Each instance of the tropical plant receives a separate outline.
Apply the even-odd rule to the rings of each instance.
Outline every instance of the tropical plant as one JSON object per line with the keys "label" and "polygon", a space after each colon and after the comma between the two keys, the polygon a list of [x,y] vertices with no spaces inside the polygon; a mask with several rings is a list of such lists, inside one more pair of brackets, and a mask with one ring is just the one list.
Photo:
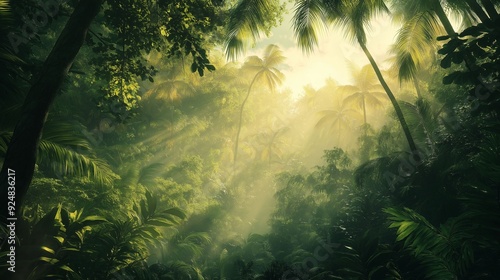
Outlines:
{"label": "tropical plant", "polygon": [[[79,131],[83,130],[81,125],[77,123],[71,123],[55,120],[47,122],[45,132],[38,148],[38,152],[37,163],[40,171],[51,177],[60,178],[67,176],[73,176],[86,177],[102,184],[109,184],[119,178],[106,161],[100,158],[95,155],[95,149],[90,140]],[[4,131],[0,131],[0,156],[3,160],[12,136],[12,132]]]}
{"label": "tropical plant", "polygon": [[380,84],[376,82],[376,77],[374,72],[370,65],[366,65],[357,70],[353,65],[352,73],[354,84],[352,85],[339,86],[338,90],[343,93],[349,95],[344,100],[344,105],[350,105],[354,103],[357,107],[361,109],[363,114],[363,124],[367,126],[367,107],[377,108],[383,106],[382,100],[386,96]]}
{"label": "tropical plant", "polygon": [[253,87],[256,82],[263,82],[272,92],[283,82],[284,76],[281,71],[277,67],[286,59],[277,45],[273,45],[271,44],[265,48],[263,59],[257,56],[252,56],[248,58],[242,68],[243,70],[248,71],[254,76],[248,88],[247,93],[241,105],[239,115],[239,122],[235,139],[234,158],[234,164],[236,165],[238,150],[239,140],[243,119],[243,113],[244,107],[249,97]]}
{"label": "tropical plant", "polygon": [[24,267],[16,271],[15,278],[8,279],[39,279],[43,277],[53,277],[62,279],[68,277],[78,277],[77,268],[74,264],[74,260],[78,258],[83,252],[82,248],[85,239],[89,234],[92,229],[107,222],[105,218],[98,216],[82,216],[83,209],[72,212],[70,212],[60,204],[41,217],[36,213],[29,216],[27,212],[24,213],[23,219],[19,221],[20,228],[26,227],[31,230],[23,232],[18,236],[20,242],[23,246],[20,245],[16,255],[19,262],[24,263]]}
{"label": "tropical plant", "polygon": [[384,211],[389,214],[389,218],[392,222],[390,228],[397,228],[397,236],[396,241],[403,241],[405,248],[409,249],[420,262],[426,279],[442,279],[461,278],[468,274],[468,271],[474,261],[474,250],[473,246],[475,233],[477,226],[471,219],[470,214],[465,213],[455,218],[451,218],[445,223],[438,228],[429,223],[425,218],[409,208],[399,209],[389,208]]}
{"label": "tropical plant", "polygon": [[323,110],[318,112],[322,117],[318,121],[314,127],[321,129],[320,133],[326,130],[330,132],[329,135],[333,130],[337,135],[337,146],[341,148],[341,138],[344,128],[346,132],[352,128],[353,124],[356,119],[358,112],[352,109],[347,106],[341,106],[337,109]]}
{"label": "tropical plant", "polygon": [[89,236],[85,248],[87,250],[88,256],[92,261],[91,263],[84,259],[78,259],[78,265],[89,278],[107,278],[114,273],[133,265],[138,262],[145,260],[150,254],[150,248],[161,247],[162,240],[164,236],[162,228],[168,228],[179,224],[180,220],[186,217],[183,211],[177,208],[171,208],[160,210],[157,197],[152,195],[150,192],[146,192],[146,199],[142,199],[139,203],[133,206],[133,212],[129,213],[129,217],[125,220],[115,219],[110,219],[110,225],[100,228]]}
{"label": "tropical plant", "polygon": [[394,108],[410,148],[413,152],[417,149],[403,114],[395,97],[385,80],[377,64],[371,54],[366,45],[367,41],[365,28],[369,25],[372,16],[385,12],[388,10],[384,2],[379,0],[371,0],[369,1],[338,1],[334,3],[324,3],[321,1],[297,1],[293,24],[298,43],[300,47],[307,51],[311,51],[317,44],[317,39],[316,30],[319,25],[331,23],[336,24],[343,28],[347,38],[358,43],[367,57],[379,81],[390,100]]}
{"label": "tropical plant", "polygon": [[[394,95],[387,84],[377,64],[366,46],[367,41],[365,28],[370,22],[372,16],[388,11],[384,1],[380,0],[360,1],[343,1],[327,2],[316,0],[312,1],[308,0],[301,0],[296,2],[293,21],[294,29],[298,44],[305,51],[310,52],[318,44],[317,32],[320,26],[332,23],[337,24],[343,28],[347,37],[351,40],[358,43],[367,57],[376,74],[378,79],[388,96],[395,110],[411,151],[416,151],[417,149],[406,121],[397,101]],[[253,9],[246,11],[248,15],[242,15],[241,11],[232,13],[230,19],[232,23],[226,46],[227,53],[230,54],[238,53],[243,48],[242,44],[234,44],[234,42],[240,40],[246,31],[250,31],[254,40],[259,37],[260,31],[265,29],[265,24],[262,20],[262,14],[266,12],[270,1],[255,1],[261,4],[253,6]],[[255,2],[253,1],[240,1],[240,7],[245,2]]]}

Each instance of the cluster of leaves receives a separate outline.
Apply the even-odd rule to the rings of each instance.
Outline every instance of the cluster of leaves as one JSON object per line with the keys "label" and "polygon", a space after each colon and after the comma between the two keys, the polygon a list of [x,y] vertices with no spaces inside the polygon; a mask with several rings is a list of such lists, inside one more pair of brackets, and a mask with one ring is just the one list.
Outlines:
{"label": "cluster of leaves", "polygon": [[[181,220],[186,218],[185,214],[177,208],[158,210],[158,199],[150,193],[146,191],[146,198],[141,200],[133,209],[128,218],[123,220],[116,217],[105,218],[99,215],[83,216],[83,210],[69,212],[60,204],[41,217],[36,208],[25,212],[22,220],[18,223],[19,229],[18,242],[22,245],[16,255],[18,263],[23,263],[21,270],[16,272],[16,276],[20,279],[38,279],[42,277],[50,277],[60,279],[78,279],[79,277],[97,279],[115,277],[122,270],[132,271],[139,264],[149,256],[151,248],[159,247],[164,237],[163,229],[178,225]],[[6,258],[6,253],[1,257]]]}
{"label": "cluster of leaves", "polygon": [[[442,67],[448,69],[454,64],[465,64],[466,68],[456,70],[444,77],[443,84],[455,84],[468,87],[469,94],[473,101],[480,103],[481,110],[476,111],[490,111],[498,106],[498,96],[499,88],[498,83],[500,70],[499,63],[500,51],[498,47],[498,43],[500,39],[500,30],[496,27],[500,21],[498,19],[490,24],[480,24],[473,26],[467,28],[456,37],[450,39],[448,35],[440,37],[441,40],[449,40],[438,52],[444,56],[440,63]],[[478,106],[478,104],[474,104],[471,106]]]}
{"label": "cluster of leaves", "polygon": [[140,99],[136,77],[153,82],[157,71],[154,67],[149,65],[142,54],[149,53],[153,50],[166,53],[169,58],[176,57],[182,57],[190,55],[193,59],[191,70],[203,77],[205,69],[212,71],[216,68],[210,63],[206,49],[214,40],[210,37],[210,32],[216,32],[217,28],[223,25],[224,6],[216,5],[211,1],[201,0],[180,2],[164,1],[107,1],[100,19],[103,23],[97,26],[98,31],[91,31],[87,41],[97,55],[92,62],[97,75],[108,82],[103,89],[107,98],[124,105],[126,110],[136,108]]}

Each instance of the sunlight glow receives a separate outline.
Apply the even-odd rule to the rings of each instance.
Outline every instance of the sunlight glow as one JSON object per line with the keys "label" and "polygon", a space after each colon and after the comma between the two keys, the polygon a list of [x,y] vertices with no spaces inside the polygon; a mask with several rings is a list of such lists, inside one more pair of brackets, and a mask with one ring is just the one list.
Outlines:
{"label": "sunlight glow", "polygon": [[[286,77],[284,86],[291,89],[295,98],[302,95],[304,86],[309,85],[317,89],[324,85],[326,79],[332,78],[340,84],[344,85],[352,83],[347,65],[347,61],[351,61],[360,67],[369,63],[360,47],[347,41],[344,37],[341,31],[334,27],[330,27],[324,34],[320,34],[318,47],[314,52],[308,55],[303,52],[295,43],[291,23],[291,14],[286,14],[282,25],[273,29],[269,38],[264,39],[246,54],[246,56],[261,54],[265,47],[269,44],[276,44],[281,47],[286,58],[285,65],[282,70]],[[374,57],[382,69],[388,68],[388,50],[391,44],[393,44],[397,29],[387,16],[380,16],[373,21],[368,33],[368,47]]]}

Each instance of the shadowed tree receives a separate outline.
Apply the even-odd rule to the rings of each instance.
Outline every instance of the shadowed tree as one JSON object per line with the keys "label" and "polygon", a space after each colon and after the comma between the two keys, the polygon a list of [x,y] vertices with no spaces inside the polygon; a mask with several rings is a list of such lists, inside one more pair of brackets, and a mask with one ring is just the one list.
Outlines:
{"label": "shadowed tree", "polygon": [[[132,77],[137,76],[146,79],[151,72],[140,61],[141,56],[155,48],[167,47],[166,52],[171,56],[177,56],[182,53],[189,53],[193,58],[192,71],[203,75],[204,69],[215,70],[208,60],[207,53],[202,46],[205,40],[201,34],[205,34],[221,23],[217,18],[221,9],[211,1],[198,0],[187,3],[175,2],[154,1],[156,5],[143,1],[134,1],[134,5],[124,5],[122,1],[88,0],[84,1],[71,1],[70,6],[74,9],[41,68],[44,69],[34,76],[31,86],[28,92],[6,153],[0,176],[0,189],[6,192],[9,186],[7,178],[10,169],[16,172],[16,201],[21,204],[28,189],[33,176],[37,152],[44,124],[53,103],[67,76],[68,72],[85,41],[89,27],[102,8],[106,9],[104,26],[111,29],[110,36],[122,35],[122,49],[118,50],[112,46],[98,43],[101,57],[109,63],[96,63],[96,68],[105,68],[119,61],[121,66],[132,59],[139,60],[137,67],[129,67],[125,76]],[[110,68],[100,73],[105,76],[110,76]],[[154,22],[150,17],[151,12],[158,16]],[[8,216],[4,209],[2,216]],[[133,40],[125,38],[133,36]],[[128,12],[124,17],[123,11]]]}
{"label": "shadowed tree", "polygon": [[234,165],[236,165],[237,160],[239,140],[242,124],[244,107],[249,97],[255,83],[260,82],[264,83],[273,92],[277,86],[281,84],[284,79],[284,76],[281,71],[276,68],[279,65],[284,62],[285,58],[278,46],[270,44],[265,50],[263,58],[256,56],[252,56],[248,58],[242,68],[242,69],[250,72],[251,73],[255,73],[248,89],[247,93],[241,105],[239,115],[239,122],[235,140],[234,155]]}
{"label": "shadowed tree", "polygon": [[[457,38],[457,34],[454,29],[448,16],[447,11],[460,16],[466,22],[477,22],[476,17],[483,23],[488,24],[498,16],[494,4],[489,0],[481,1],[482,6],[475,0],[451,0],[445,1],[429,0],[421,1],[399,0],[391,0],[391,10],[396,20],[402,22],[403,26],[399,29],[393,51],[396,55],[396,60],[395,65],[398,69],[399,77],[400,81],[412,79],[418,94],[419,90],[418,81],[416,77],[419,68],[426,63],[424,60],[427,55],[432,52],[436,44],[436,38],[441,35],[446,34],[452,38]],[[468,67],[476,67],[469,62]]]}
{"label": "shadowed tree", "polygon": [[[15,170],[16,176],[16,200],[21,203],[27,191],[33,175],[36,159],[36,155],[40,141],[42,130],[50,108],[76,56],[84,42],[90,24],[99,11],[104,0],[89,0],[79,2],[45,62],[41,73],[34,81],[28,93],[23,106],[21,117],[17,124],[9,144],[0,176],[2,191],[6,192],[9,187],[7,177],[10,170]],[[2,212],[6,218],[6,213]]]}

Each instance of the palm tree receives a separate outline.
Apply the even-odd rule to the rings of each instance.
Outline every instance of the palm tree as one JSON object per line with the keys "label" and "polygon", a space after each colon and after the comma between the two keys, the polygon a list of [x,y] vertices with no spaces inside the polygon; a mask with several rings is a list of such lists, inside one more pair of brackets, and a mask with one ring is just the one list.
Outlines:
{"label": "palm tree", "polygon": [[237,158],[239,139],[242,124],[244,107],[248,99],[254,85],[257,81],[261,81],[265,82],[267,87],[273,91],[277,86],[281,84],[284,79],[283,73],[279,70],[276,67],[283,62],[285,58],[278,46],[271,44],[265,49],[263,58],[256,56],[249,57],[242,68],[251,72],[255,73],[248,89],[246,96],[241,105],[240,109],[238,129],[236,136],[234,152],[234,164],[236,164]]}
{"label": "palm tree", "polygon": [[399,30],[394,44],[390,50],[394,55],[394,62],[393,67],[396,69],[400,83],[410,80],[413,82],[418,97],[421,98],[421,92],[418,80],[418,74],[423,65],[429,65],[429,54],[434,53],[437,46],[435,38],[445,32],[443,27],[439,24],[438,20],[426,11],[421,11],[414,13],[412,17],[408,19],[403,19],[403,15],[395,11],[394,16],[395,19],[403,21],[403,24]]}
{"label": "palm tree", "polygon": [[[446,1],[428,0],[424,1],[392,0],[391,10],[394,18],[404,23],[398,33],[398,35],[393,50],[396,55],[396,67],[399,68],[399,77],[401,81],[413,79],[418,92],[418,81],[416,78],[416,73],[423,63],[426,54],[431,52],[436,43],[436,37],[445,33],[452,38],[456,38],[457,35],[443,7],[445,7],[452,12],[460,15],[467,21],[474,21],[476,15],[482,23],[489,23],[498,17],[494,4],[489,0],[481,0],[483,7],[474,0],[450,0]],[[475,67],[468,62],[470,67]]]}
{"label": "palm tree", "polygon": [[[358,43],[367,57],[376,74],[376,75],[387,94],[395,110],[411,150],[416,151],[417,149],[406,121],[394,95],[385,81],[377,64],[366,46],[367,41],[365,28],[369,23],[371,17],[380,13],[387,12],[388,10],[383,0],[330,1],[314,0],[296,0],[293,22],[294,29],[299,46],[307,52],[312,51],[317,44],[317,31],[326,24],[333,23],[343,27],[345,33],[348,38]],[[252,1],[240,1],[234,10],[229,20],[230,21],[228,38],[226,41],[226,51],[229,56],[236,54],[243,49],[243,45],[241,44],[242,34],[250,34],[254,40],[259,37],[260,33],[267,30],[267,22],[262,22],[264,13],[268,12],[269,3],[273,1],[259,0]],[[242,10],[242,7],[250,7],[253,9]]]}
{"label": "palm tree", "polygon": [[333,23],[342,27],[347,38],[358,43],[368,59],[379,81],[390,100],[395,110],[411,150],[416,152],[417,148],[403,114],[395,97],[385,80],[378,66],[367,47],[367,41],[365,28],[369,23],[372,16],[389,11],[388,10],[383,0],[352,1],[341,1],[327,2],[316,0],[304,1],[306,0],[296,0],[294,20],[294,30],[300,47],[307,51],[311,51],[317,44],[317,38],[316,31],[321,24]]}
{"label": "palm tree", "polygon": [[380,107],[383,105],[381,99],[386,96],[377,80],[374,72],[370,65],[366,65],[360,69],[353,68],[352,74],[354,79],[354,85],[339,86],[337,90],[343,91],[350,95],[344,99],[344,105],[349,105],[354,103],[356,105],[363,111],[363,124],[367,126],[367,115],[366,110],[367,104],[372,107]]}
{"label": "palm tree", "polygon": [[256,135],[256,139],[261,149],[260,154],[260,160],[267,160],[270,167],[274,156],[280,159],[283,154],[282,146],[286,144],[283,137],[289,129],[288,127],[281,127],[279,128],[268,128],[267,130]]}
{"label": "palm tree", "polygon": [[351,125],[350,125],[355,118],[356,111],[352,109],[345,106],[341,106],[336,109],[323,110],[319,112],[322,116],[318,122],[316,123],[315,128],[328,127],[332,130],[336,130],[337,136],[337,146],[340,147],[341,141],[342,128],[350,129]]}

